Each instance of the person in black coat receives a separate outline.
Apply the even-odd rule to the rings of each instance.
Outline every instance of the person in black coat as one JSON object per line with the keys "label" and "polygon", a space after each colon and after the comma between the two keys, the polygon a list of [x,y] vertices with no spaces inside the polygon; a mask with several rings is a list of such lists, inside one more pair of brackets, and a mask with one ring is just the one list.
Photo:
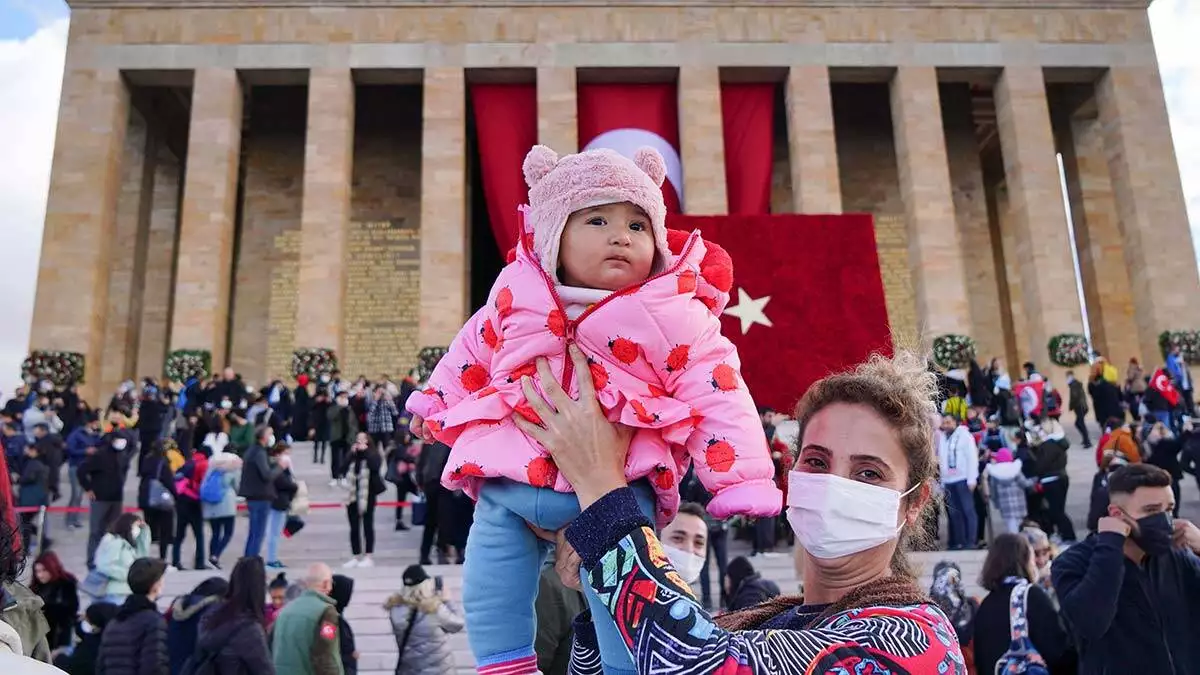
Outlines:
{"label": "person in black coat", "polygon": [[159,558],[166,560],[167,552],[174,538],[174,508],[157,509],[150,506],[150,482],[155,480],[172,495],[173,500],[177,498],[174,475],[163,452],[161,441],[154,441],[143,462],[139,472],[138,507],[142,510],[151,534],[151,541],[159,546]]}
{"label": "person in black coat", "polygon": [[208,612],[222,601],[228,592],[229,585],[222,577],[212,577],[201,582],[190,592],[176,599],[166,613],[167,625],[167,640],[171,675],[179,675],[183,670],[188,657],[196,650],[199,626]]}
{"label": "person in black coat", "polygon": [[228,587],[223,600],[206,613],[201,620],[194,652],[189,653],[181,674],[190,675],[199,672],[211,672],[217,675],[272,675],[276,673],[265,630],[264,605],[263,600],[266,596],[265,571],[262,558],[255,556],[241,558],[232,570]]}
{"label": "person in black coat", "polygon": [[138,464],[140,472],[150,450],[154,446],[155,442],[161,439],[167,408],[157,387],[152,384],[148,384],[144,386],[136,426],[139,436],[142,462]]}
{"label": "person in black coat", "polygon": [[162,590],[166,563],[158,559],[140,558],[133,562],[128,573],[128,582],[132,593],[124,602],[113,621],[104,631],[96,664],[96,675],[169,675],[169,667],[165,618],[159,613],[155,603]]}
{"label": "person in black coat", "polygon": [[[349,480],[349,492],[346,503],[347,516],[350,530],[352,561],[347,564],[352,567],[362,564],[373,566],[371,559],[375,545],[374,519],[377,499],[386,489],[382,476],[382,458],[366,432],[359,432],[339,471]],[[363,547],[365,539],[365,552]]]}
{"label": "person in black coat", "polygon": [[100,445],[95,451],[87,455],[77,470],[77,480],[91,502],[89,509],[89,536],[87,548],[87,557],[89,569],[92,565],[95,551],[100,540],[121,514],[125,479],[132,455],[136,450],[136,435],[123,427],[123,415],[119,410],[109,411],[110,430],[104,434]]}
{"label": "person in black coat", "polygon": [[292,393],[293,404],[292,409],[292,417],[291,434],[296,443],[310,438],[309,433],[311,426],[310,411],[313,404],[313,399],[309,394],[307,387],[309,376],[302,374],[297,379],[297,384]]}
{"label": "person in black coat", "polygon": [[47,641],[51,651],[69,647],[79,610],[79,598],[76,578],[66,571],[56,553],[50,550],[40,554],[35,561],[33,577],[29,588],[43,600],[42,610],[49,625]]}
{"label": "person in black coat", "polygon": [[771,581],[763,578],[754,568],[751,562],[745,556],[740,556],[730,561],[727,567],[724,583],[728,599],[728,610],[735,611],[755,606],[781,594],[778,585]]}
{"label": "person in black coat", "polygon": [[1146,437],[1146,447],[1150,450],[1146,462],[1152,465],[1157,466],[1170,474],[1172,479],[1172,491],[1175,497],[1175,505],[1173,511],[1173,516],[1178,518],[1181,501],[1181,487],[1180,482],[1184,476],[1180,456],[1182,448],[1180,440],[1175,436],[1167,426],[1160,422],[1156,422],[1152,427]]}
{"label": "person in black coat", "polygon": [[1125,412],[1121,405],[1121,391],[1117,386],[1103,378],[1102,370],[1093,370],[1087,390],[1092,398],[1092,407],[1098,424],[1103,427],[1109,418],[1115,418],[1123,422],[1125,418]]}
{"label": "person in black coat", "polygon": [[[17,482],[19,490],[15,504],[19,507],[35,508],[49,506],[49,471],[39,454],[39,448],[36,444],[25,446],[24,456],[20,464]],[[33,542],[38,537],[37,511],[20,513],[22,541],[27,551],[33,548]],[[38,550],[44,549],[49,543],[47,539],[37,546]]]}
{"label": "person in black coat", "polygon": [[1011,641],[1010,618],[1010,599],[1012,591],[1022,581],[1030,584],[1026,601],[1026,614],[1030,640],[1046,662],[1052,675],[1067,675],[1075,672],[1075,656],[1068,637],[1050,598],[1044,590],[1034,582],[1036,571],[1033,551],[1025,537],[1019,534],[1006,533],[997,536],[990,545],[981,575],[981,584],[989,593],[980,604],[975,616],[973,641],[976,671],[980,673],[995,672],[996,664],[1008,649]]}
{"label": "person in black coat", "polygon": [[354,579],[340,574],[335,574],[332,578],[332,588],[330,593],[340,617],[339,626],[339,646],[344,675],[357,675],[358,671],[357,666],[359,656],[353,630],[345,615],[345,610],[351,600],[354,586]]}
{"label": "person in black coat", "polygon": [[48,426],[40,424],[35,427],[34,433],[35,437],[34,444],[38,449],[39,456],[48,470],[48,480],[46,485],[49,495],[48,504],[58,500],[60,496],[59,485],[60,470],[65,456],[65,442],[62,435],[50,431]]}
{"label": "person in black coat", "polygon": [[70,675],[94,675],[97,671],[97,661],[104,629],[115,617],[119,610],[119,606],[106,602],[97,602],[88,606],[84,614],[84,619],[75,623],[76,642],[73,650],[69,655],[64,653],[54,659],[54,665]]}

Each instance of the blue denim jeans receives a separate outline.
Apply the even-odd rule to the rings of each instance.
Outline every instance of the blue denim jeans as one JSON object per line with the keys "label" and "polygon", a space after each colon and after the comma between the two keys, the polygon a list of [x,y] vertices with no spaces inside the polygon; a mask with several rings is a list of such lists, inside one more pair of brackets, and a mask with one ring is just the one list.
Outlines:
{"label": "blue denim jeans", "polygon": [[[68,506],[74,508],[80,507],[82,503],[83,491],[78,479],[78,465],[68,465],[68,475],[70,487],[70,494]],[[74,512],[68,512],[65,520],[68,527],[82,525],[82,514]]]}
{"label": "blue denim jeans", "polygon": [[246,500],[249,516],[249,525],[248,536],[246,541],[244,555],[248,557],[253,556],[260,556],[266,533],[268,517],[271,510],[269,501],[263,500]]}
{"label": "blue denim jeans", "polygon": [[266,532],[266,537],[267,555],[266,562],[271,563],[279,562],[278,553],[278,546],[281,539],[287,516],[287,511],[281,511],[272,509],[269,514]]}
{"label": "blue denim jeans", "polygon": [[954,550],[974,548],[976,540],[977,517],[972,493],[966,481],[960,481],[944,486],[949,534],[949,549]]}
{"label": "blue denim jeans", "polygon": [[[553,531],[565,526],[581,513],[576,495],[503,480],[489,480],[482,487],[467,543],[463,587],[463,602],[468,631],[468,640],[478,668],[534,655],[535,622],[534,603],[538,589],[540,571],[550,546],[535,536],[526,523]],[[607,609],[584,578],[583,591],[591,609],[605,673],[622,675],[634,673],[634,663]],[[633,485],[643,513],[653,521],[655,497],[648,483],[643,481]]]}

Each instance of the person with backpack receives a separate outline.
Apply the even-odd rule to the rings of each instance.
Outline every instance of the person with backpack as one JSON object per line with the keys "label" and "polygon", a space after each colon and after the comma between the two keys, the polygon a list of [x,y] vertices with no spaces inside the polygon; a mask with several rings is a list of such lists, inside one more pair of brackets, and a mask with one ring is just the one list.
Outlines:
{"label": "person with backpack", "polygon": [[453,655],[446,636],[461,631],[465,625],[461,614],[443,599],[436,580],[428,575],[425,569],[419,565],[411,565],[402,574],[403,590],[389,597],[385,604],[397,643],[399,657],[395,670],[395,675],[447,675],[455,671]]}
{"label": "person with backpack", "polygon": [[179,675],[183,670],[187,659],[196,650],[199,627],[206,614],[222,600],[228,591],[228,583],[222,577],[210,577],[197,585],[189,592],[176,598],[166,612],[165,617],[167,621],[167,641],[171,675]]}
{"label": "person with backpack", "polygon": [[232,570],[228,587],[223,599],[204,615],[200,623],[195,651],[188,657],[182,675],[274,675],[276,671],[264,626],[265,569],[261,557],[242,557]]}
{"label": "person with backpack", "polygon": [[169,548],[174,538],[175,503],[177,498],[174,473],[164,452],[161,442],[155,442],[143,461],[139,475],[138,506],[143,512],[150,535],[151,544],[157,544],[159,552],[159,559],[166,560]]}
{"label": "person with backpack", "polygon": [[196,570],[206,570],[203,519],[199,490],[208,466],[207,449],[202,448],[194,452],[176,474],[176,527],[173,551],[173,566],[177,569],[182,569],[182,546],[186,537],[187,529],[191,528],[195,542],[194,562]]}
{"label": "person with backpack", "polygon": [[231,453],[223,453],[210,461],[208,469],[200,485],[200,500],[203,519],[208,522],[210,530],[210,545],[208,561],[209,565],[216,569],[220,569],[220,557],[232,539],[237,513],[237,487],[239,483],[242,459]]}
{"label": "person with backpack", "polygon": [[[1036,573],[1033,551],[1025,537],[1019,534],[1005,533],[996,537],[989,548],[980,579],[981,584],[989,593],[980,604],[975,616],[973,641],[975,666],[978,673],[1018,673],[1050,675],[1066,675],[1075,673],[1075,657],[1069,638],[1049,597],[1034,581]],[[1009,615],[1015,615],[1020,619],[1014,628]]]}

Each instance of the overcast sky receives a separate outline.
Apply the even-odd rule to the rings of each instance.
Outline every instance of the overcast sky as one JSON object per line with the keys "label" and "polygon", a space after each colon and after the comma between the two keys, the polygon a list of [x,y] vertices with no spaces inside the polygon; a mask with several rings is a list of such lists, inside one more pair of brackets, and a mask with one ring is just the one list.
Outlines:
{"label": "overcast sky", "polygon": [[[0,390],[7,395],[19,378],[19,364],[29,350],[28,340],[50,168],[68,25],[68,11],[62,0],[0,0],[0,271]],[[1200,0],[1155,0],[1150,12],[1174,138],[1188,204],[1194,242],[1200,239],[1200,51],[1195,44],[1200,34]]]}

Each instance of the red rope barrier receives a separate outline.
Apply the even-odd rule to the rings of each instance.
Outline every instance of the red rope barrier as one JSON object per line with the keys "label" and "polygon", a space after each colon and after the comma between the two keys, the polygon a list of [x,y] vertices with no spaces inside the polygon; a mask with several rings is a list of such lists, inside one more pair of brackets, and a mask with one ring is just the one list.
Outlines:
{"label": "red rope barrier", "polygon": [[[87,507],[45,506],[46,513],[88,513],[91,509]],[[343,503],[310,503],[308,509],[328,509],[343,508],[347,505]],[[410,506],[412,502],[404,501],[385,501],[376,503],[376,507],[396,507]],[[16,507],[13,512],[20,513],[36,513],[43,507]],[[139,512],[143,510],[135,507],[124,507],[123,512]],[[239,511],[245,511],[249,508],[244,502],[238,505]]]}

